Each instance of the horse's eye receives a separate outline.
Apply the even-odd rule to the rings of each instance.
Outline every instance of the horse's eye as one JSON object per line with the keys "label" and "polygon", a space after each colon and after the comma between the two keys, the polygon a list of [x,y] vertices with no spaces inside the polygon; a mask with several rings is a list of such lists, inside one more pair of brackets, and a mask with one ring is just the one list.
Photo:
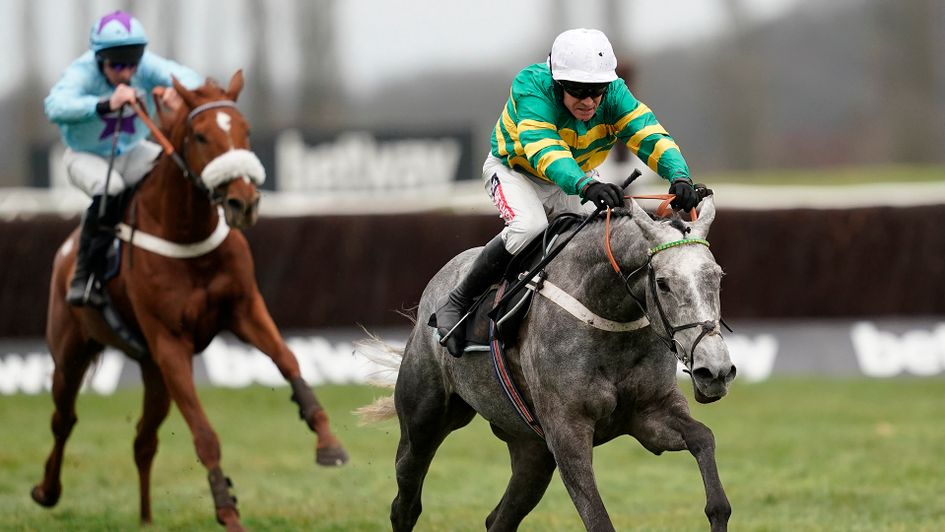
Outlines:
{"label": "horse's eye", "polygon": [[200,133],[195,133],[195,140],[200,143],[202,144],[206,144],[207,140],[205,136]]}
{"label": "horse's eye", "polygon": [[657,278],[656,283],[660,290],[664,291],[665,292],[670,292],[670,289],[668,283],[667,283],[665,278]]}

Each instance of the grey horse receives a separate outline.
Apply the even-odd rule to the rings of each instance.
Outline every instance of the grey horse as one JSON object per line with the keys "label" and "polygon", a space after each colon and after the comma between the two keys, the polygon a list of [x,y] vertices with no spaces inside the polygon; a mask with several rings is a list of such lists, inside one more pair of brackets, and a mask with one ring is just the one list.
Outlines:
{"label": "grey horse", "polygon": [[[677,380],[677,355],[691,375],[696,399],[704,403],[724,397],[736,372],[719,331],[721,271],[704,240],[716,213],[712,197],[704,199],[697,222],[652,220],[635,201],[610,223],[592,221],[546,268],[547,280],[579,302],[579,311],[536,294],[529,315],[524,319],[517,344],[506,348],[508,366],[544,437],[528,426],[503,393],[488,353],[469,353],[456,359],[438,344],[434,329],[426,321],[474,258],[477,250],[468,250],[455,257],[434,276],[422,294],[416,322],[403,352],[393,395],[363,409],[362,416],[371,420],[398,416],[401,433],[396,459],[397,494],[390,511],[394,531],[412,530],[421,512],[421,487],[436,450],[450,432],[468,424],[477,412],[486,419],[497,437],[507,443],[513,473],[503,497],[485,520],[487,530],[515,530],[544,494],[556,467],[587,530],[614,530],[601,498],[592,466],[592,448],[625,434],[635,437],[650,452],[690,450],[701,471],[707,498],[705,511],[713,531],[726,530],[731,508],[717,472],[714,433],[692,417]],[[616,271],[607,255],[604,232],[608,230]]]}

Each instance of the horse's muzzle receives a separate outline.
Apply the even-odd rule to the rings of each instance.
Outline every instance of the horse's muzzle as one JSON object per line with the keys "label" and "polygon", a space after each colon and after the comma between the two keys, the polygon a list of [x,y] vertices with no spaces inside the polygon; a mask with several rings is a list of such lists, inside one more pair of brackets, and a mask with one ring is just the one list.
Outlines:
{"label": "horse's muzzle", "polygon": [[224,213],[227,224],[231,227],[239,229],[243,229],[251,227],[257,222],[258,218],[259,194],[255,193],[251,198],[244,198],[232,196],[224,197],[223,204]]}
{"label": "horse's muzzle", "polygon": [[731,383],[735,378],[736,374],[736,368],[733,364],[729,363],[727,367],[721,367],[714,370],[705,366],[697,367],[692,370],[692,376],[694,387],[694,397],[699,403],[704,404],[710,403],[722,398],[727,394],[728,388]]}

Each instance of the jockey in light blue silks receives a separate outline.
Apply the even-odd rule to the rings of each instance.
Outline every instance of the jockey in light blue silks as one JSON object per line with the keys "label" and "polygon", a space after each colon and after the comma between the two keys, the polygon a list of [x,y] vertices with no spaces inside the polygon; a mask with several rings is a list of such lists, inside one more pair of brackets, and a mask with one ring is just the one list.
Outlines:
{"label": "jockey in light blue silks", "polygon": [[[64,161],[70,182],[93,199],[91,205],[83,216],[75,269],[66,298],[69,304],[102,306],[103,300],[97,278],[101,273],[104,252],[112,240],[112,234],[98,230],[100,224],[114,225],[118,221],[117,201],[106,201],[111,207],[103,220],[98,220],[98,211],[104,195],[114,195],[137,183],[150,171],[161,151],[160,146],[147,140],[148,129],[136,116],[130,104],[137,99],[153,112],[155,107],[146,96],[161,87],[163,104],[175,110],[183,103],[172,86],[172,74],[187,88],[196,88],[205,80],[193,70],[145,50],[148,41],[141,22],[128,13],[116,11],[100,18],[91,26],[89,50],[71,63],[45,99],[45,113],[49,120],[59,126],[62,140],[66,146]],[[111,176],[107,180],[108,158],[112,155],[113,136],[118,134]]]}
{"label": "jockey in light blue silks", "polygon": [[547,61],[525,67],[513,80],[509,97],[493,130],[490,151],[483,166],[484,184],[506,226],[502,232],[485,245],[466,275],[450,293],[446,302],[436,313],[430,324],[436,327],[442,343],[454,357],[461,357],[465,343],[463,327],[455,327],[479,295],[500,277],[513,256],[547,227],[549,218],[562,213],[591,213],[597,207],[623,207],[623,190],[617,185],[597,180],[596,167],[602,163],[617,142],[622,142],[654,171],[670,183],[670,193],[676,196],[672,204],[674,209],[691,210],[699,201],[689,175],[689,169],[679,148],[646,105],[636,99],[616,72],[617,62],[611,43],[599,30],[579,28],[563,32],[555,39]]}

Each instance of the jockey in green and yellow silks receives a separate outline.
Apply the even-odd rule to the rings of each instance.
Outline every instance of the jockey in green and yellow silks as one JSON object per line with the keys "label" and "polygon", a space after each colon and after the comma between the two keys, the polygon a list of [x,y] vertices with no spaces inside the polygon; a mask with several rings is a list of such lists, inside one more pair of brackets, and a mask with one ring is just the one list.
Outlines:
{"label": "jockey in green and yellow silks", "polygon": [[588,121],[578,119],[562,105],[564,87],[552,79],[552,72],[548,63],[538,63],[525,68],[513,80],[509,98],[494,128],[491,140],[491,153],[510,168],[556,184],[567,194],[578,194],[591,178],[585,174],[601,164],[617,142],[623,142],[656,173],[668,180],[689,177],[689,169],[675,141],[659,123],[650,109],[634,97],[621,78],[606,83],[597,110]]}
{"label": "jockey in green and yellow silks", "polygon": [[610,42],[601,31],[581,28],[565,31],[555,39],[547,61],[526,67],[513,80],[509,97],[492,132],[491,149],[483,165],[482,176],[487,190],[506,225],[502,232],[484,246],[466,274],[431,320],[444,346],[454,356],[461,356],[465,345],[463,327],[457,326],[475,299],[499,278],[513,256],[547,227],[549,218],[564,213],[590,212],[599,207],[623,206],[623,190],[615,184],[598,181],[596,167],[602,163],[617,142],[623,142],[652,169],[670,183],[670,192],[676,196],[671,205],[676,209],[689,210],[699,203],[687,165],[676,142],[659,123],[648,107],[636,99],[616,73],[617,61]]}

